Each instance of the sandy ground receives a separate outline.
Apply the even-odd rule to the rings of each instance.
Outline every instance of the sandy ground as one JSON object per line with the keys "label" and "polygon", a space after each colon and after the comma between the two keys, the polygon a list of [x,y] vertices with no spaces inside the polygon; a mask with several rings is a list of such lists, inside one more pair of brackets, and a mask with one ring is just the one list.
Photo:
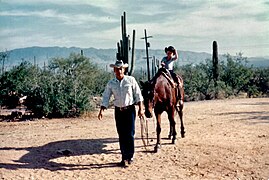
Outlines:
{"label": "sandy ground", "polygon": [[[106,110],[104,119],[100,121],[96,118],[98,111],[91,118],[42,120],[22,122],[0,122],[0,179],[48,179],[52,180],[67,179],[88,179],[92,180],[107,179],[141,179],[145,180],[168,179],[263,179],[269,179],[269,98],[261,98],[259,99],[243,99],[221,100],[185,103],[184,116],[186,135],[183,139],[179,137],[175,145],[172,145],[170,140],[166,139],[169,127],[166,114],[163,114],[162,131],[162,148],[160,152],[152,153],[156,139],[154,119],[149,119],[149,129],[150,145],[146,151],[141,140],[140,125],[139,118],[136,122],[135,162],[127,168],[116,167],[116,163],[121,159],[113,114],[113,109]],[[62,155],[59,151],[68,149],[73,153],[68,156]]]}

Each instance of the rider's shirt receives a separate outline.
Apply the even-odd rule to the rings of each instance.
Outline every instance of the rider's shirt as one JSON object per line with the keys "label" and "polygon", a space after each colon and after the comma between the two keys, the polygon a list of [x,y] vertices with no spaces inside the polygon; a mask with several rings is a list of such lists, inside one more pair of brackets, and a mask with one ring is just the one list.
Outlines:
{"label": "rider's shirt", "polygon": [[176,59],[174,56],[169,60],[168,61],[167,56],[163,57],[163,58],[161,62],[165,64],[165,68],[169,70],[173,70],[173,64]]}

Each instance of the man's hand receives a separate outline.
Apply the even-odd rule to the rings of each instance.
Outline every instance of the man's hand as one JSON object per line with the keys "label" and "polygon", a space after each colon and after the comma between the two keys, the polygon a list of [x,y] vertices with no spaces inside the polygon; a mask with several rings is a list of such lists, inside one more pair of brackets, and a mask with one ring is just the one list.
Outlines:
{"label": "man's hand", "polygon": [[138,105],[139,106],[138,113],[139,118],[143,117],[144,115],[143,106],[143,102],[139,102]]}
{"label": "man's hand", "polygon": [[105,107],[101,106],[98,116],[98,119],[101,120],[102,120],[103,116],[104,109],[107,109]]}
{"label": "man's hand", "polygon": [[139,118],[143,117],[144,116],[144,112],[143,114],[142,109],[141,111],[139,108],[138,113]]}

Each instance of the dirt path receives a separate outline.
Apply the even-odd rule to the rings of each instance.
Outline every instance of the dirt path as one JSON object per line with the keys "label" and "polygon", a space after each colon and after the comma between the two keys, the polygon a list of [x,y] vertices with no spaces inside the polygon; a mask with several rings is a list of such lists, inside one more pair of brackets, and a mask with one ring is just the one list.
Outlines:
{"label": "dirt path", "polygon": [[[222,100],[185,103],[184,115],[186,134],[184,139],[178,138],[176,145],[170,144],[170,140],[165,139],[168,134],[168,119],[163,113],[162,132],[162,149],[158,154],[152,153],[155,141],[155,124],[150,120],[150,141],[149,151],[145,151],[140,138],[140,124],[138,118],[136,124],[136,146],[135,163],[126,169],[115,166],[120,159],[119,149],[113,115],[113,109],[107,110],[103,121],[97,121],[97,111],[92,118],[82,119],[59,119],[22,122],[0,122],[0,179],[48,179],[52,180],[67,179],[136,179],[150,180],[161,179],[258,179],[269,180],[269,99],[264,97],[259,99],[244,99]],[[56,152],[67,148],[73,153],[69,156],[64,156]]]}

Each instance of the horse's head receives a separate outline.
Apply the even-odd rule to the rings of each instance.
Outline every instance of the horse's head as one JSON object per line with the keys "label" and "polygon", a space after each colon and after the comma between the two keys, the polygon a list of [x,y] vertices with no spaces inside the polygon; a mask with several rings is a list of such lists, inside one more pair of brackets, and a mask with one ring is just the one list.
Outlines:
{"label": "horse's head", "polygon": [[145,113],[145,114],[147,118],[151,118],[153,115],[153,104],[154,92],[154,88],[153,84],[152,84],[148,81],[144,82],[140,81],[140,83],[142,87],[142,95],[144,99]]}

